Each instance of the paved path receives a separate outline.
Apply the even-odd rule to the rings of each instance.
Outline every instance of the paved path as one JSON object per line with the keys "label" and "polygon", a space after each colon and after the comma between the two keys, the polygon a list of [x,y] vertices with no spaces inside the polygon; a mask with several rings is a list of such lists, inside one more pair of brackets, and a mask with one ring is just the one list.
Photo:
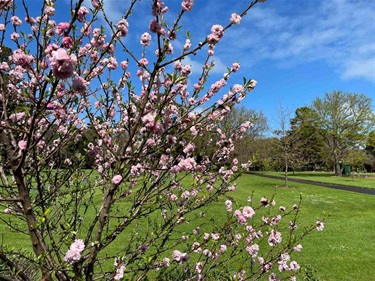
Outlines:
{"label": "paved path", "polygon": [[[322,182],[315,181],[302,179],[292,178],[288,177],[288,181],[314,185],[319,186],[349,191],[366,194],[373,195],[375,195],[375,189],[365,188],[353,186],[341,185],[333,184]],[[280,176],[270,175],[257,173],[253,172],[248,172],[248,174],[256,175],[258,176],[276,179],[284,180],[285,178],[286,177]],[[375,185],[375,180],[374,183]]]}

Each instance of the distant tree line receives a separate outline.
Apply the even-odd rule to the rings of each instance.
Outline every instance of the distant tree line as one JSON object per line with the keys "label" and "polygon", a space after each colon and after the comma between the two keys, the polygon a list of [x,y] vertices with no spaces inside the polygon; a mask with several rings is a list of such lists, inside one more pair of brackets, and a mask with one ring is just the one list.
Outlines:
{"label": "distant tree line", "polygon": [[[256,170],[297,171],[334,171],[336,175],[341,176],[345,165],[350,165],[353,171],[360,171],[375,172],[375,120],[370,98],[363,94],[351,93],[346,93],[342,91],[334,91],[326,94],[321,98],[316,98],[310,106],[299,107],[295,110],[294,115],[287,112],[279,112],[278,128],[274,131],[272,137],[263,136],[267,129],[267,121],[264,116],[254,120],[254,128],[261,128],[254,134],[250,133],[237,143],[236,152],[243,161],[251,160],[251,169]],[[235,118],[235,110],[231,118]]]}

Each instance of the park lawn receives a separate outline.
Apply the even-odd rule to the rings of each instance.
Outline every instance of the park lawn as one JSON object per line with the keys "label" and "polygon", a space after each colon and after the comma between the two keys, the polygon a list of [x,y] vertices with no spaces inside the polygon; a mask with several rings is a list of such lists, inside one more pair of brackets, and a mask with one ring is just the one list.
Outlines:
{"label": "park lawn", "polygon": [[[353,186],[365,188],[370,188],[375,189],[375,174],[373,173],[354,174],[354,173],[350,176],[344,176],[338,177],[333,174],[335,173],[323,172],[295,172],[293,175],[293,172],[288,172],[288,177],[291,179],[295,178],[321,182],[342,185]],[[285,172],[280,172],[262,171],[261,174],[265,174],[279,176],[285,176]]]}
{"label": "park lawn", "polygon": [[303,199],[302,203],[300,220],[305,224],[316,221],[323,212],[331,214],[330,218],[325,223],[326,227],[323,232],[316,232],[304,239],[302,252],[292,256],[303,266],[310,266],[317,271],[316,276],[321,280],[361,280],[365,281],[370,280],[375,276],[375,255],[375,196],[356,193],[297,183],[290,183],[291,188],[284,188],[276,187],[282,185],[283,181],[250,175],[244,175],[238,181],[238,188],[235,195],[239,200],[243,200],[254,191],[254,196],[258,199],[263,196],[269,197],[276,191],[276,202],[287,207],[298,201],[301,194]]}
{"label": "park lawn", "polygon": [[[246,199],[253,194],[254,206],[263,196],[270,198],[276,192],[276,205],[282,205],[290,209],[293,204],[298,203],[301,195],[303,199],[302,204],[299,228],[313,224],[327,212],[332,216],[325,222],[326,227],[323,232],[315,232],[304,239],[302,252],[293,254],[292,259],[297,260],[302,267],[308,266],[316,270],[315,276],[322,280],[370,280],[375,274],[375,269],[371,265],[375,263],[375,223],[375,196],[367,195],[315,186],[296,183],[290,183],[291,188],[281,188],[283,181],[260,177],[253,175],[244,175],[238,179],[238,185],[236,191],[229,193],[230,197],[240,205],[248,204]],[[10,233],[6,226],[0,225],[1,232],[4,241],[12,246],[28,248],[29,239],[16,233]],[[225,219],[226,215],[224,201],[228,198],[221,198],[218,202],[214,202],[206,211],[207,220],[214,215],[216,219]],[[113,248],[118,249],[125,246],[129,238],[129,232],[114,241]],[[188,233],[181,229],[181,235]],[[190,227],[185,231],[192,231]]]}

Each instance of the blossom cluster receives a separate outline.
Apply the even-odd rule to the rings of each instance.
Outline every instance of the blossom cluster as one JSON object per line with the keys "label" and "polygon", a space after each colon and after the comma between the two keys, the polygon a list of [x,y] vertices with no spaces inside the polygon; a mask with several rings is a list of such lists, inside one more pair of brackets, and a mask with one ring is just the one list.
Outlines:
{"label": "blossom cluster", "polygon": [[[280,280],[287,277],[292,280],[296,280],[296,275],[301,267],[295,260],[291,260],[291,254],[302,251],[302,246],[293,237],[297,228],[291,229],[292,235],[287,231],[284,242],[282,238],[282,220],[292,216],[294,224],[300,210],[298,206],[292,206],[288,212],[284,206],[277,207],[274,199],[261,198],[258,207],[252,206],[252,198],[250,196],[247,201],[251,204],[234,210],[232,200],[225,200],[229,220],[224,222],[215,221],[215,230],[211,232],[204,232],[202,227],[197,227],[190,234],[184,235],[180,238],[192,247],[181,250],[173,250],[172,259],[166,257],[155,265],[162,272],[167,271],[174,266],[193,267],[183,278],[189,279],[204,280],[210,273],[209,269],[226,262],[227,257],[243,251],[247,252],[247,258],[252,265],[251,269],[245,267],[239,270],[235,275],[229,277],[238,280],[246,280],[252,276],[268,276],[269,280]],[[193,266],[188,263],[189,259],[194,260]],[[321,226],[323,222],[317,221],[317,227]],[[262,241],[268,241],[268,249]],[[275,266],[279,273],[272,272]],[[313,227],[306,232],[314,231]],[[300,235],[306,235],[305,231]]]}
{"label": "blossom cluster", "polygon": [[79,239],[76,239],[71,245],[69,249],[66,253],[64,259],[64,261],[68,262],[73,264],[74,263],[78,262],[81,258],[81,255],[85,248],[85,246],[83,240]]}

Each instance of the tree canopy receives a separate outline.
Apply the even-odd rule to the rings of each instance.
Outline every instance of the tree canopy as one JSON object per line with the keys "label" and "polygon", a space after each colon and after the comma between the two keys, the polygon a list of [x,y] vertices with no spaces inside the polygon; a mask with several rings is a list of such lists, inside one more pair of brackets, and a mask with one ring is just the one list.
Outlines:
{"label": "tree canopy", "polygon": [[350,93],[346,93],[342,91],[334,91],[325,94],[323,98],[316,98],[313,102],[311,108],[316,112],[316,118],[315,125],[322,137],[326,145],[325,148],[327,153],[333,164],[336,176],[341,174],[340,162],[353,147],[360,147],[365,145],[366,138],[368,134],[374,127],[374,114],[371,108],[371,99],[364,94]]}

